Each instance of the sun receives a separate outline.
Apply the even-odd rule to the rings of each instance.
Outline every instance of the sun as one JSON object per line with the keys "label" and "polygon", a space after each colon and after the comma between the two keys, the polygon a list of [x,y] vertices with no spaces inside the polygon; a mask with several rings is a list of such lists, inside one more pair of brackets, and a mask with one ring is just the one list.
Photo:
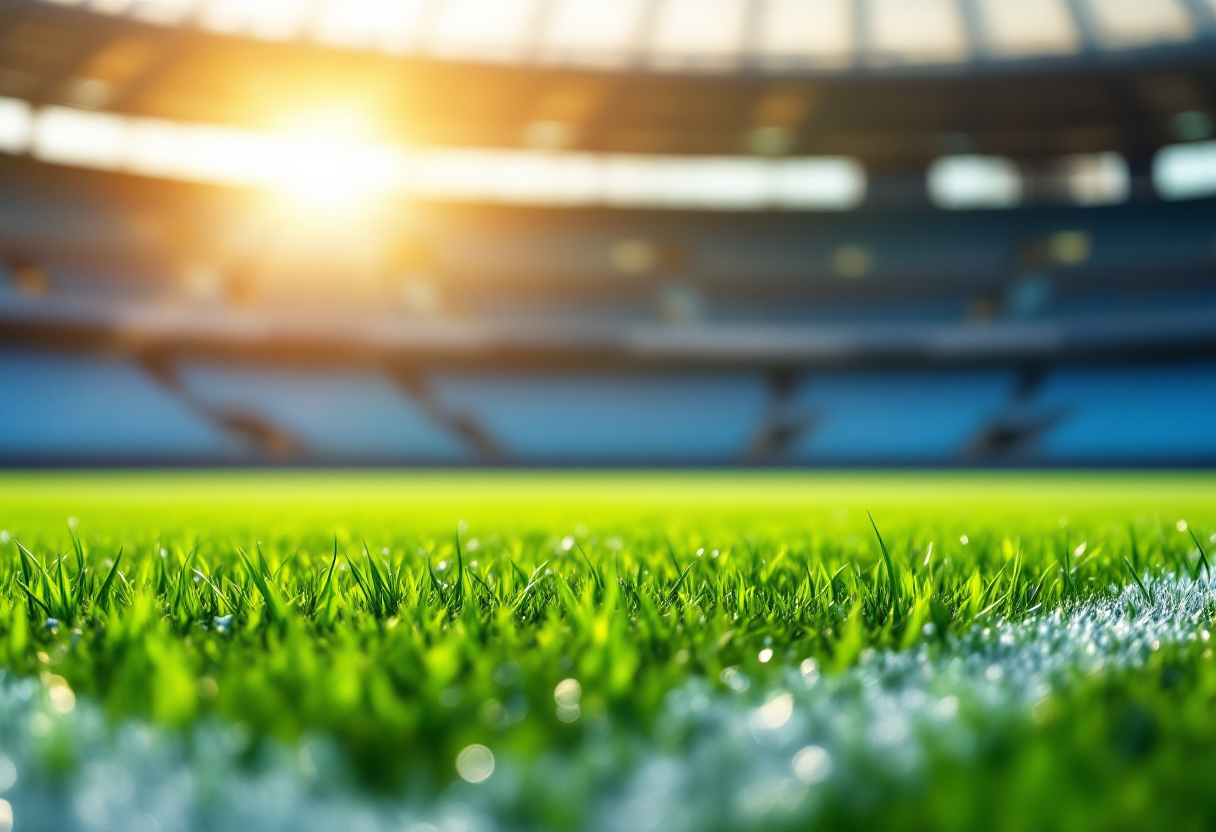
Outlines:
{"label": "sun", "polygon": [[297,122],[275,134],[267,174],[268,183],[289,208],[311,214],[346,214],[366,207],[376,198],[392,191],[400,181],[403,164],[401,150],[370,139],[363,120],[356,115],[339,112],[315,115]]}

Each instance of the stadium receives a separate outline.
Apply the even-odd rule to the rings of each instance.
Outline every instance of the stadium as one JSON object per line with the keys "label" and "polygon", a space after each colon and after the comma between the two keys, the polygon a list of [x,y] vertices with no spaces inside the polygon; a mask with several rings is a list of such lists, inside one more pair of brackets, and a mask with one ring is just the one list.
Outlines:
{"label": "stadium", "polygon": [[1215,460],[1212,269],[1215,264],[1212,9],[1202,3],[1036,1],[1028,11],[1007,2],[702,2],[541,4],[520,1],[477,4],[131,2],[97,6],[8,2],[3,9],[4,288],[4,385],[10,394],[1,454],[8,463],[108,463],[669,464],[1195,465]]}
{"label": "stadium", "polygon": [[589,830],[1213,828],[1211,650],[1216,444],[1216,0],[0,0],[0,830]]}

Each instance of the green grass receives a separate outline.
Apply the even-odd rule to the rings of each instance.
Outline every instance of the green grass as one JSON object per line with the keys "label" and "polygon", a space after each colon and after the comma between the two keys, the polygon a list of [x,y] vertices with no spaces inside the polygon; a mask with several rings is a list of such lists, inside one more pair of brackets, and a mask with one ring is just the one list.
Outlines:
{"label": "green grass", "polygon": [[[605,740],[596,725],[664,743],[663,706],[672,691],[700,678],[724,693],[733,674],[744,674],[758,690],[777,685],[808,656],[830,677],[855,666],[871,651],[907,651],[967,636],[975,626],[1018,621],[1136,586],[1148,605],[1156,575],[1204,576],[1216,526],[1216,477],[1204,474],[802,474],[383,473],[4,474],[0,484],[0,667],[72,687],[77,696],[100,702],[112,717],[144,719],[180,731],[208,718],[242,726],[256,739],[291,743],[306,735],[333,737],[369,793],[427,795],[448,787],[459,750],[477,742],[527,767],[558,751],[582,759]],[[834,828],[1112,828],[1148,819],[1178,828],[1212,828],[1216,807],[1204,783],[1216,766],[1216,676],[1199,641],[1161,650],[1146,666],[1078,677],[1053,697],[1048,720],[1027,712],[992,724],[979,765],[961,766],[949,754],[929,755],[916,785],[865,799],[834,798]],[[581,800],[526,786],[511,822],[524,827],[582,828]],[[555,705],[555,688],[570,677],[579,682],[577,720]],[[1125,750],[1128,719],[1150,738]]]}

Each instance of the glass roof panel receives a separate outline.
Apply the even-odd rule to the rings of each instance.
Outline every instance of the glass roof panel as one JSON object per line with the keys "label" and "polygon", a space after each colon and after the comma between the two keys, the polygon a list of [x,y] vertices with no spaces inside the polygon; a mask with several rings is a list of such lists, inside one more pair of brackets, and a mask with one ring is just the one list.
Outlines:
{"label": "glass roof panel", "polygon": [[141,0],[132,5],[130,13],[134,18],[145,22],[169,25],[182,23],[194,9],[197,0]]}
{"label": "glass roof panel", "polygon": [[313,17],[311,28],[319,42],[343,46],[365,46],[376,44],[392,51],[401,51],[415,40],[423,13],[427,6],[426,0],[330,0],[320,6]]}
{"label": "glass roof panel", "polygon": [[436,13],[429,35],[429,50],[436,55],[476,59],[497,60],[519,56],[531,32],[537,6],[536,0],[445,0]]}
{"label": "glass roof panel", "polygon": [[646,0],[560,0],[552,10],[541,34],[541,52],[544,57],[578,63],[599,64],[611,64],[623,61],[635,45]]}
{"label": "glass roof panel", "polygon": [[89,6],[92,10],[110,14],[120,14],[124,13],[134,5],[133,0],[91,0]]}
{"label": "glass roof panel", "polygon": [[1076,52],[1079,46],[1079,36],[1075,22],[1064,0],[979,0],[985,39],[988,47],[994,54],[1007,57],[1022,57],[1039,55],[1066,54]]}
{"label": "glass roof panel", "polygon": [[309,0],[204,0],[199,17],[200,26],[210,31],[234,34],[244,34],[267,39],[286,39],[292,37],[301,29],[305,15],[310,4]]}
{"label": "glass roof panel", "polygon": [[868,0],[870,45],[875,63],[929,63],[958,61],[966,57],[967,47],[961,11],[955,0]]}
{"label": "glass roof panel", "polygon": [[1089,0],[1098,28],[1098,34],[1104,45],[1114,48],[1126,48],[1189,39],[1193,33],[1191,21],[1180,0]]}
{"label": "glass roof panel", "polygon": [[510,61],[525,60],[604,67],[638,64],[665,67],[731,68],[747,57],[774,71],[810,67],[888,66],[962,62],[978,49],[984,57],[1013,59],[1075,54],[1091,41],[1106,49],[1132,49],[1212,37],[1216,0],[40,0],[161,25],[194,26],[213,32],[281,41],[301,37],[324,44],[402,54],[420,52],[460,60]]}
{"label": "glass roof panel", "polygon": [[656,64],[676,64],[713,62],[722,63],[737,55],[742,47],[747,8],[744,0],[665,0],[657,10],[651,35],[650,50]]}
{"label": "glass roof panel", "polygon": [[848,0],[768,0],[763,9],[758,35],[758,51],[768,63],[795,65],[804,64],[839,66],[849,63],[853,46],[852,3]]}

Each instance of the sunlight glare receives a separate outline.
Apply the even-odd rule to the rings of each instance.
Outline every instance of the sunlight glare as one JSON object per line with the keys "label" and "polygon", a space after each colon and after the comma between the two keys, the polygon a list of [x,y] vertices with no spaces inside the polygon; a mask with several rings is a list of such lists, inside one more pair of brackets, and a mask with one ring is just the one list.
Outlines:
{"label": "sunlight glare", "polygon": [[396,188],[402,179],[404,164],[401,151],[368,139],[362,121],[355,116],[339,113],[315,118],[287,129],[276,135],[273,143],[275,150],[268,176],[270,184],[294,207],[327,214],[363,209],[372,199]]}

